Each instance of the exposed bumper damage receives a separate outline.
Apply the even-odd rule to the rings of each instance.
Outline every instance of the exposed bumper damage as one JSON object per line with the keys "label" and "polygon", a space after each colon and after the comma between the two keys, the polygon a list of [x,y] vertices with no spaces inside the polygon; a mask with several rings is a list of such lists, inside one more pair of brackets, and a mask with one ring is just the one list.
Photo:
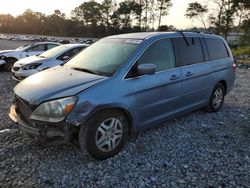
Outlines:
{"label": "exposed bumper damage", "polygon": [[70,126],[70,124],[63,123],[50,125],[43,123],[28,123],[21,119],[20,115],[15,104],[14,103],[11,107],[9,115],[10,119],[17,125],[19,129],[33,136],[39,137],[44,140],[48,139],[49,138],[53,138],[58,137],[62,138],[66,141],[70,141],[75,130],[76,130],[75,126]]}

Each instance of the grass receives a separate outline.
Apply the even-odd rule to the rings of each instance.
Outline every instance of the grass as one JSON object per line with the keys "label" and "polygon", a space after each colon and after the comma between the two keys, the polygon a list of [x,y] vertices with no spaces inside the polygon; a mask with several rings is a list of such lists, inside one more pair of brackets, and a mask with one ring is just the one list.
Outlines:
{"label": "grass", "polygon": [[232,52],[234,57],[238,57],[246,55],[248,55],[249,57],[247,58],[242,58],[241,57],[240,62],[246,63],[244,64],[249,64],[250,66],[250,60],[249,56],[250,57],[250,46],[246,46],[244,47],[232,48]]}
{"label": "grass", "polygon": [[246,55],[250,55],[250,46],[244,46],[246,47],[242,47],[234,48],[232,50],[233,56],[239,56]]}

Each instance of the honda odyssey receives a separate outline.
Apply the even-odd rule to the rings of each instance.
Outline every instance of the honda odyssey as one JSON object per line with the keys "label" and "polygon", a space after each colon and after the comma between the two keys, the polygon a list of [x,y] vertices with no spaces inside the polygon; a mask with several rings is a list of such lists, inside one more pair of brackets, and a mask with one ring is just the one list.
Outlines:
{"label": "honda odyssey", "polygon": [[95,43],[77,55],[64,65],[51,68],[31,76],[20,82],[14,89],[15,99],[11,107],[9,116],[18,126],[22,130],[31,135],[45,139],[50,138],[63,138],[68,141],[77,133],[80,147],[95,159],[105,159],[116,155],[122,148],[130,132],[136,132],[146,128],[154,126],[167,120],[196,109],[203,108],[210,112],[217,112],[221,107],[225,97],[233,88],[235,77],[235,66],[231,51],[226,42],[223,38],[210,33],[177,31],[179,32],[152,32],[117,35],[104,38]]}

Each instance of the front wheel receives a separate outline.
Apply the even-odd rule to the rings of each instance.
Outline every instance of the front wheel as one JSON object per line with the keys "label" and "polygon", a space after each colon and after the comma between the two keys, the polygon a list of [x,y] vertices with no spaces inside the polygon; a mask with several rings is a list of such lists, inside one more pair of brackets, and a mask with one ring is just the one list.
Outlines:
{"label": "front wheel", "polygon": [[80,148],[88,153],[92,157],[98,160],[103,160],[114,156],[120,152],[124,145],[128,135],[128,128],[129,126],[128,121],[125,115],[119,111],[113,110],[103,111],[96,114],[91,117],[86,123],[86,124],[81,126],[79,133],[79,140]]}
{"label": "front wheel", "polygon": [[205,109],[210,112],[215,112],[219,111],[222,106],[224,102],[225,92],[225,88],[223,84],[221,83],[217,83],[213,90],[210,98],[208,106]]}

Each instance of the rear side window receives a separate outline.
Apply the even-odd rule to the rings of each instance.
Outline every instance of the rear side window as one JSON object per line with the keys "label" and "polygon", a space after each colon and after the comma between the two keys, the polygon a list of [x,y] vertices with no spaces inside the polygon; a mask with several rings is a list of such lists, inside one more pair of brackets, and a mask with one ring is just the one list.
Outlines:
{"label": "rear side window", "polygon": [[212,60],[213,60],[225,58],[229,57],[228,51],[227,50],[225,46],[223,41],[219,39],[205,38],[205,41],[207,45],[209,56],[211,61]]}
{"label": "rear side window", "polygon": [[79,48],[75,48],[68,51],[64,53],[56,59],[62,60],[64,58],[62,57],[68,56],[70,58],[77,54],[78,53],[84,48],[82,47],[77,47]]}
{"label": "rear side window", "polygon": [[58,46],[59,45],[51,44],[47,44],[47,49],[49,50],[53,48]]}
{"label": "rear side window", "polygon": [[204,58],[203,51],[200,39],[197,37],[186,37],[187,41],[187,43],[183,37],[179,37],[181,38],[176,38],[174,39],[178,55],[179,60],[181,65],[189,65],[203,62],[205,61]]}
{"label": "rear side window", "polygon": [[47,47],[43,44],[39,45],[37,45],[33,46],[25,51],[28,51],[26,52],[40,51],[44,51],[47,49],[44,47]]}

